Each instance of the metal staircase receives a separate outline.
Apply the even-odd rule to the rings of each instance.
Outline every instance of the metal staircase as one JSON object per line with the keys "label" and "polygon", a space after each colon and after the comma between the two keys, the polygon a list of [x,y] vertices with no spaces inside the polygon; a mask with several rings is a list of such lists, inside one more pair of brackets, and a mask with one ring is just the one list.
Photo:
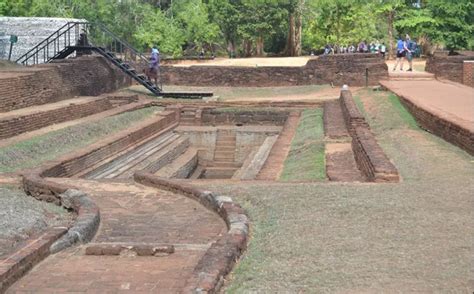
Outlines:
{"label": "metal staircase", "polygon": [[156,85],[141,73],[148,65],[148,59],[141,53],[135,49],[128,43],[117,36],[100,23],[78,22],[68,22],[33,48],[16,60],[16,62],[27,66],[43,63],[48,63],[54,60],[64,59],[70,56],[77,56],[95,53],[101,55],[111,63],[119,68],[126,74],[143,86],[156,96],[174,98],[201,99],[199,98],[213,96],[213,93],[179,92],[164,92],[161,81],[160,71],[158,71],[158,81]]}

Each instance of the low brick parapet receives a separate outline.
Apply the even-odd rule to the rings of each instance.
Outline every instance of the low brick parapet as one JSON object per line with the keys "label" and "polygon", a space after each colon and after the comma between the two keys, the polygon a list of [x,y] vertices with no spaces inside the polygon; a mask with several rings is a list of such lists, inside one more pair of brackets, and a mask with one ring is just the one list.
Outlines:
{"label": "low brick parapet", "polygon": [[341,92],[340,99],[341,107],[348,131],[352,138],[352,147],[355,157],[357,165],[359,169],[369,181],[380,182],[397,182],[400,180],[398,171],[391,162],[377,142],[366,121],[365,118],[356,105],[351,93],[349,90],[342,90]]}

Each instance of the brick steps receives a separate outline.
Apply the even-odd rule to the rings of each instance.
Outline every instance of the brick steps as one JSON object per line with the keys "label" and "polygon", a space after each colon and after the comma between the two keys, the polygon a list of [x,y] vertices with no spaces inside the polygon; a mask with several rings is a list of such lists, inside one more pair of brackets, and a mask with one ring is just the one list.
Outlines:
{"label": "brick steps", "polygon": [[221,167],[210,167],[206,168],[202,176],[203,178],[208,179],[230,179],[238,169],[239,168],[235,168],[227,167],[229,168]]}
{"label": "brick steps", "polygon": [[176,178],[185,179],[192,175],[193,171],[195,170],[198,163],[197,150],[194,148],[189,148],[174,160],[165,166],[155,173],[155,175],[165,178]]}
{"label": "brick steps", "polygon": [[[216,140],[216,145],[214,153],[214,162],[222,164],[220,165],[226,168],[226,164],[233,163],[235,159],[236,141],[236,136],[234,132],[226,130],[218,130]],[[234,167],[229,167],[232,168]],[[224,173],[227,174],[229,173]]]}
{"label": "brick steps", "polygon": [[189,140],[177,134],[169,132],[135,148],[117,157],[111,161],[99,167],[85,176],[85,178],[91,179],[112,178],[131,178],[135,170],[141,170],[145,169],[151,171],[155,171],[173,160],[183,152],[184,152],[189,145]]}

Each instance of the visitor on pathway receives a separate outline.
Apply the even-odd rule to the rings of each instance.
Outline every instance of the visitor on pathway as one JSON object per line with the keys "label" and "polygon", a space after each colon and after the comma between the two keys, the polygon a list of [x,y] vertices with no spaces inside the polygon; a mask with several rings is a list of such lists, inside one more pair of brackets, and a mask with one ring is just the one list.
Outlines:
{"label": "visitor on pathway", "polygon": [[386,46],[384,42],[380,45],[380,52],[384,59],[385,59],[386,50]]}
{"label": "visitor on pathway", "polygon": [[153,46],[152,49],[150,60],[149,67],[152,72],[158,72],[158,69],[160,61],[160,54],[158,49],[157,46]]}
{"label": "visitor on pathway", "polygon": [[397,42],[397,50],[396,61],[393,71],[395,71],[399,63],[400,65],[400,70],[403,71],[403,68],[404,58],[406,54],[405,47],[406,49],[406,42],[404,41],[403,40],[401,36],[400,36]]}
{"label": "visitor on pathway", "polygon": [[408,71],[412,71],[412,66],[414,54],[416,50],[417,45],[415,41],[410,39],[410,38],[407,34],[406,47],[407,45],[406,57],[409,63],[409,67]]}

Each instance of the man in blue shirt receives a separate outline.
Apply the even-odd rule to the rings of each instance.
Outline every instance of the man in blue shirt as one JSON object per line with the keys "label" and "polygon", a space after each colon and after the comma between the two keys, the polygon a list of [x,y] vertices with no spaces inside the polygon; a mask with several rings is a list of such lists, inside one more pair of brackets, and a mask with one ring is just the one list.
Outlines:
{"label": "man in blue shirt", "polygon": [[403,68],[404,58],[406,54],[406,49],[405,51],[406,46],[406,42],[403,41],[401,35],[398,39],[397,44],[396,61],[393,71],[395,71],[399,63],[400,65],[400,70],[403,71]]}

